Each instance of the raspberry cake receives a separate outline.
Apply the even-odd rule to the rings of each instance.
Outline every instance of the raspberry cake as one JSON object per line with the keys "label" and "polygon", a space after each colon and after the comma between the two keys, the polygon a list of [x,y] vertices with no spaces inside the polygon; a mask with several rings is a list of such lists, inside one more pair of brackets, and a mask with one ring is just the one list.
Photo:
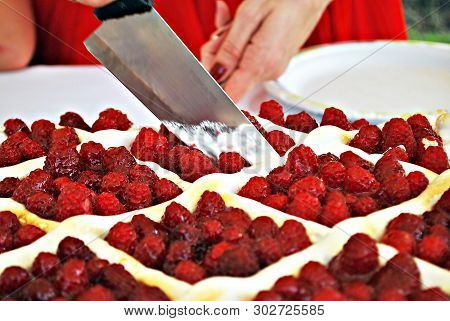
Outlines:
{"label": "raspberry cake", "polygon": [[[351,122],[336,108],[328,108],[320,125],[306,113],[285,117],[279,105],[272,101],[261,105],[261,118],[246,114],[282,157],[268,167],[249,163],[244,154],[225,149],[215,160],[192,146],[187,146],[161,124],[151,124],[146,128],[134,128],[125,113],[109,108],[90,126],[78,114],[71,112],[62,115],[58,126],[47,120],[38,120],[29,127],[17,118],[5,121],[0,174],[0,253],[0,293],[8,300],[250,300],[254,299],[351,300],[446,300],[450,291],[450,274],[443,240],[448,237],[448,209],[445,204],[450,186],[450,172],[442,153],[447,147],[445,133],[417,114],[405,120],[392,120],[377,130],[364,120]],[[412,235],[416,243],[412,250],[403,243],[408,237],[387,237],[389,233],[406,232]],[[409,230],[415,221],[420,221],[422,235]],[[414,278],[403,276],[395,266],[405,268]],[[423,157],[431,147],[440,152]],[[316,287],[315,279],[323,276],[323,283]],[[80,276],[72,280],[71,273],[76,273]]]}

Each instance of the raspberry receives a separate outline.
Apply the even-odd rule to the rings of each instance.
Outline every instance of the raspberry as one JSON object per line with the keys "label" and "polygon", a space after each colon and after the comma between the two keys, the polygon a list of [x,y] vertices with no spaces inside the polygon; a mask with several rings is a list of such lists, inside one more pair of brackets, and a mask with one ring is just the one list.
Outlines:
{"label": "raspberry", "polygon": [[13,194],[18,185],[19,185],[20,181],[18,178],[12,177],[7,177],[0,181],[0,198],[8,198],[12,197]]}
{"label": "raspberry", "polygon": [[421,172],[417,171],[412,171],[414,172],[410,172],[407,176],[407,179],[409,184],[411,193],[411,197],[413,198],[419,195],[425,190],[428,185],[429,182],[426,176]]}
{"label": "raspberry", "polygon": [[261,291],[257,294],[253,300],[254,301],[282,301],[282,297],[277,293],[271,290],[272,291]]}
{"label": "raspberry", "polygon": [[378,267],[378,250],[375,241],[365,234],[357,233],[350,237],[350,238],[344,246],[342,251],[336,256],[332,260],[329,264],[329,268],[333,275],[343,281],[362,280],[367,279]]}
{"label": "raspberry", "polygon": [[346,203],[345,196],[341,192],[337,191],[331,191],[327,196],[325,204],[323,208],[322,214],[320,218],[320,222],[325,225],[329,227],[333,226],[338,223],[350,217],[350,213]]}
{"label": "raspberry", "polygon": [[354,153],[350,151],[349,151],[342,153],[340,156],[340,162],[347,168],[357,166],[370,171],[373,169],[373,164]]}
{"label": "raspberry", "polygon": [[87,271],[89,279],[91,282],[96,283],[101,275],[103,269],[109,265],[109,262],[105,260],[97,258],[93,258],[87,262]]}
{"label": "raspberry", "polygon": [[402,289],[398,288],[389,288],[383,290],[378,293],[377,297],[377,301],[407,301],[406,297],[403,293]]}
{"label": "raspberry", "polygon": [[127,117],[127,116],[120,111],[115,109],[110,108],[103,111],[99,114],[99,118],[95,121],[92,127],[92,131],[94,132],[102,130],[111,129],[115,129],[123,131],[130,129],[132,124]]}
{"label": "raspberry", "polygon": [[206,276],[206,271],[199,265],[189,260],[187,261],[183,261],[179,263],[178,264],[175,269],[174,274],[175,278],[186,282],[191,284],[195,284],[197,282],[205,278]]}
{"label": "raspberry", "polygon": [[247,213],[240,209],[236,208],[228,208],[223,211],[216,214],[217,218],[221,223],[225,227],[236,227],[244,231],[248,229],[252,221],[250,217]]}
{"label": "raspberry", "polygon": [[278,130],[274,130],[269,132],[268,132],[265,137],[266,139],[269,143],[280,156],[284,156],[289,149],[295,145],[295,143],[293,139],[288,135]]}
{"label": "raspberry", "polygon": [[398,216],[388,223],[386,230],[388,231],[395,230],[401,230],[409,233],[413,235],[416,240],[421,239],[426,229],[426,225],[422,218],[419,216],[407,213],[403,213]]}
{"label": "raspberry", "polygon": [[289,171],[295,175],[299,177],[303,177],[307,175],[314,175],[318,170],[318,161],[316,155],[312,149],[304,145],[300,145],[292,150],[289,154],[287,159],[286,166]]}
{"label": "raspberry", "polygon": [[147,286],[143,284],[138,284],[131,294],[129,300],[132,301],[168,301],[170,300],[163,291],[156,287]]}
{"label": "raspberry", "polygon": [[95,201],[94,210],[95,214],[105,216],[122,214],[126,211],[124,206],[120,202],[114,194],[106,192],[104,192],[97,196]]}
{"label": "raspberry", "polygon": [[174,134],[163,124],[161,124],[160,127],[158,134],[164,136],[168,141],[170,146],[172,147],[178,145],[184,145],[183,141],[182,141]]}
{"label": "raspberry", "polygon": [[320,199],[324,198],[326,194],[326,189],[325,185],[321,179],[317,177],[313,176],[307,176],[295,182],[289,187],[288,194],[289,198],[292,199],[300,192],[306,192]]}
{"label": "raspberry", "polygon": [[321,210],[321,206],[320,202],[318,198],[306,192],[299,192],[294,198],[290,204],[286,207],[286,213],[308,220],[314,221],[318,221],[319,215]]}
{"label": "raspberry", "polygon": [[176,240],[171,242],[168,249],[163,268],[165,272],[172,275],[176,266],[179,262],[189,260],[193,258],[193,253],[192,248],[189,242],[181,240]]}
{"label": "raspberry", "polygon": [[352,216],[365,216],[379,209],[380,207],[376,200],[373,198],[369,196],[364,196],[359,198],[354,202],[351,205],[352,212]]}
{"label": "raspberry", "polygon": [[260,262],[261,266],[266,266],[276,262],[283,256],[282,250],[279,243],[276,239],[269,237],[265,238],[262,238],[256,241],[256,252]]}
{"label": "raspberry", "polygon": [[21,295],[21,299],[27,301],[50,301],[57,297],[58,290],[47,280],[43,278],[37,278],[25,286],[23,290]]}
{"label": "raspberry", "polygon": [[240,110],[256,128],[262,135],[265,135],[265,131],[263,127],[261,125],[256,119],[254,116],[253,116],[248,112],[244,110]]}
{"label": "raspberry", "polygon": [[166,207],[164,214],[161,221],[164,226],[170,229],[175,228],[178,224],[183,223],[190,223],[192,220],[192,214],[183,206],[175,202],[173,202]]}
{"label": "raspberry", "polygon": [[390,230],[382,237],[382,242],[391,246],[397,249],[397,251],[412,254],[414,254],[416,243],[414,237],[409,233],[405,231],[399,230]]}
{"label": "raspberry", "polygon": [[218,263],[218,273],[216,274],[227,276],[244,277],[252,275],[259,270],[259,265],[257,256],[251,248],[247,246],[239,246],[228,249],[220,256]]}
{"label": "raspberry", "polygon": [[159,236],[163,239],[166,240],[168,237],[166,232],[163,226],[162,225],[151,220],[144,215],[143,214],[139,214],[134,216],[131,222],[139,236],[139,238],[142,238],[148,235],[155,235]]}
{"label": "raspberry", "polygon": [[80,154],[81,159],[83,164],[87,169],[98,172],[102,172],[104,168],[103,167],[103,158],[106,151],[101,144],[90,141],[81,145]]}
{"label": "raspberry", "polygon": [[319,175],[322,179],[326,186],[332,188],[338,188],[342,187],[345,178],[346,170],[344,166],[339,162],[334,161],[330,161],[325,164],[321,168]]}
{"label": "raspberry", "polygon": [[408,295],[415,291],[419,290],[421,285],[420,282],[420,273],[416,264],[411,256],[406,253],[399,253],[387,262],[385,266],[380,269],[371,281],[378,293],[391,288],[397,288],[401,290],[403,295]]}
{"label": "raspberry", "polygon": [[126,206],[128,210],[135,210],[140,209],[151,206],[153,201],[152,193],[150,189],[147,184],[134,182],[132,183],[128,183],[125,187],[123,196]]}
{"label": "raspberry", "polygon": [[336,162],[338,162],[340,161],[338,157],[331,153],[325,153],[327,154],[322,154],[318,156],[318,162],[320,170],[326,163],[333,161]]}
{"label": "raspberry", "polygon": [[27,224],[22,226],[21,226],[17,232],[15,234],[14,238],[14,242],[15,248],[17,248],[30,244],[46,234],[45,233],[44,231],[37,227],[32,225]]}
{"label": "raspberry", "polygon": [[60,120],[59,124],[60,126],[77,128],[82,130],[89,131],[91,130],[90,126],[86,124],[82,117],[78,114],[74,112],[66,112],[66,113],[60,116]]}
{"label": "raspberry", "polygon": [[76,258],[87,261],[93,258],[95,256],[90,249],[80,240],[76,238],[68,236],[61,241],[58,246],[57,253],[56,253],[58,257],[61,261],[65,261],[71,258]]}
{"label": "raspberry", "polygon": [[431,227],[428,232],[429,235],[434,235],[442,237],[447,238],[450,236],[449,231],[446,226],[445,226],[441,224],[436,224]]}
{"label": "raspberry", "polygon": [[343,292],[346,297],[350,300],[357,301],[371,301],[373,296],[373,288],[362,282],[357,281],[353,282],[344,284],[343,288]]}
{"label": "raspberry", "polygon": [[201,196],[200,200],[198,201],[197,206],[194,213],[197,217],[211,217],[217,213],[225,209],[225,204],[222,198],[219,194],[215,192],[205,191]]}
{"label": "raspberry", "polygon": [[25,133],[21,132],[16,132],[18,133],[15,133],[9,137],[2,143],[2,145],[6,145],[10,147],[13,147],[18,148],[21,143],[29,138]]}
{"label": "raspberry", "polygon": [[93,209],[92,198],[88,191],[75,187],[69,186],[64,188],[57,200],[56,207],[56,217],[55,217],[57,221],[62,221],[70,217],[83,214],[93,214]]}
{"label": "raspberry", "polygon": [[382,146],[382,150],[385,151],[391,147],[395,147],[401,145],[405,147],[410,159],[414,159],[416,151],[417,145],[411,128],[409,124],[404,120],[400,118],[393,118],[385,124],[382,130],[383,138]]}
{"label": "raspberry", "polygon": [[439,147],[443,148],[443,144],[439,137],[438,138],[431,136],[426,136],[417,140],[417,156],[416,161],[420,161],[425,153],[426,149],[431,146]]}
{"label": "raspberry", "polygon": [[191,150],[181,154],[180,159],[181,178],[186,181],[193,182],[199,178],[206,175],[219,172],[211,159],[198,150]]}
{"label": "raspberry", "polygon": [[230,152],[224,153],[226,152],[219,154],[218,166],[220,171],[224,173],[230,173],[228,174],[236,173],[240,171],[245,167],[248,166],[248,162],[238,153],[234,152]]}
{"label": "raspberry", "polygon": [[445,151],[442,147],[436,146],[429,146],[421,156],[421,159],[417,163],[417,165],[424,167],[436,173],[440,174],[449,168],[449,162],[448,157]]}
{"label": "raspberry", "polygon": [[273,291],[274,291],[279,294],[286,300],[295,300],[297,294],[299,289],[298,282],[298,281],[295,277],[291,276],[284,276],[286,277],[282,277],[276,281],[273,287]]}
{"label": "raspberry", "polygon": [[415,293],[412,295],[412,299],[418,301],[446,301],[450,300],[450,297],[439,288],[435,287],[419,291]]}
{"label": "raspberry", "polygon": [[55,129],[55,125],[51,122],[47,120],[37,120],[32,124],[31,129],[31,139],[40,143],[45,150],[49,150],[51,143],[51,138],[52,134]]}
{"label": "raspberry", "polygon": [[19,146],[19,149],[22,156],[25,160],[28,160],[37,158],[41,157],[45,155],[45,151],[39,143],[33,140],[29,139],[25,139]]}
{"label": "raspberry", "polygon": [[352,122],[351,124],[351,128],[355,130],[359,130],[363,127],[371,125],[370,124],[366,119],[362,118]]}
{"label": "raspberry", "polygon": [[133,292],[137,286],[137,282],[134,278],[122,265],[116,264],[111,264],[103,269],[100,278],[100,284],[106,287],[112,291],[117,300],[126,300]]}
{"label": "raspberry", "polygon": [[398,147],[389,148],[384,154],[382,158],[382,159],[386,159],[390,158],[394,160],[406,162],[410,162],[410,158],[405,149],[403,146],[396,146]]}
{"label": "raspberry", "polygon": [[345,301],[348,299],[347,298],[344,294],[339,291],[335,289],[324,289],[320,290],[313,294],[312,301]]}
{"label": "raspberry", "polygon": [[134,156],[139,159],[145,161],[149,161],[156,162],[160,159],[161,155],[166,155],[169,149],[169,144],[166,138],[150,128],[142,128],[132,144],[131,151]]}
{"label": "raspberry", "polygon": [[448,254],[449,250],[447,239],[438,235],[426,235],[423,239],[418,245],[418,256],[423,259],[438,265],[442,264],[446,258]]}
{"label": "raspberry", "polygon": [[54,177],[66,176],[73,179],[79,175],[82,164],[81,161],[80,156],[77,151],[74,147],[61,147],[59,148],[52,148],[49,152],[46,158],[45,162],[44,169]]}
{"label": "raspberry", "polygon": [[99,191],[102,180],[102,179],[101,175],[95,172],[90,170],[86,170],[86,171],[81,172],[79,176],[77,181],[82,184],[86,186],[90,189],[95,191]]}
{"label": "raspberry", "polygon": [[380,190],[383,201],[390,205],[395,205],[405,201],[411,198],[411,192],[408,181],[404,175],[399,173],[396,173],[389,177],[384,180],[381,185],[381,190]]}
{"label": "raspberry", "polygon": [[240,190],[237,195],[255,200],[261,202],[265,198],[271,194],[271,189],[270,185],[266,179],[262,177],[252,177]]}
{"label": "raspberry", "polygon": [[309,133],[313,130],[317,128],[318,126],[317,122],[308,113],[304,112],[300,112],[300,113],[292,115],[287,116],[286,121],[286,127],[293,130],[299,131],[305,133]]}
{"label": "raspberry", "polygon": [[130,182],[135,182],[144,183],[150,186],[150,187],[154,187],[155,186],[155,182],[157,182],[158,178],[156,174],[153,170],[148,167],[144,165],[136,165],[132,167],[131,167],[128,174],[128,178]]}
{"label": "raspberry", "polygon": [[13,134],[17,132],[23,132],[27,135],[30,135],[30,131],[26,124],[20,119],[9,119],[5,121],[4,126],[5,127],[4,131],[7,136],[11,136]]}
{"label": "raspberry", "polygon": [[106,192],[111,193],[117,196],[122,196],[126,185],[127,185],[128,181],[126,176],[120,172],[110,172],[103,176],[101,183],[100,189],[102,192]]}
{"label": "raspberry", "polygon": [[31,212],[38,215],[43,218],[48,219],[52,219],[55,214],[55,208],[56,202],[54,198],[50,194],[43,192],[37,192],[27,198],[26,208]]}
{"label": "raspberry", "polygon": [[78,136],[74,128],[68,127],[63,128],[57,129],[52,132],[51,141],[51,146],[53,147],[57,145],[60,146],[74,147],[80,143],[79,137]]}
{"label": "raspberry", "polygon": [[382,138],[382,132],[377,126],[373,125],[369,125],[361,128],[354,138],[350,141],[349,145],[353,147],[358,148],[370,154],[379,152],[381,146]]}
{"label": "raspberry", "polygon": [[44,277],[46,278],[54,276],[59,266],[60,262],[58,258],[55,254],[45,252],[41,252],[35,259],[32,265],[32,273],[34,277]]}
{"label": "raspberry", "polygon": [[181,171],[180,162],[181,156],[186,153],[188,153],[191,151],[188,147],[179,145],[171,148],[165,157],[164,157],[159,160],[161,166],[167,169],[177,173]]}
{"label": "raspberry", "polygon": [[106,240],[110,245],[130,254],[133,253],[134,249],[136,246],[138,240],[138,236],[132,224],[128,223],[119,222],[113,226],[107,235]]}
{"label": "raspberry", "polygon": [[19,229],[21,225],[16,215],[13,213],[9,211],[4,211],[0,212],[0,229],[6,229],[14,233]]}
{"label": "raspberry", "polygon": [[330,107],[325,109],[320,126],[330,125],[338,127],[344,130],[349,130],[351,129],[351,125],[346,116],[342,111],[333,107]]}
{"label": "raspberry", "polygon": [[173,239],[187,241],[189,244],[194,245],[198,244],[200,240],[201,236],[201,230],[195,226],[191,224],[187,223],[181,223],[176,226],[176,228],[172,231],[172,235]]}
{"label": "raspberry", "polygon": [[103,161],[106,171],[111,172],[120,172],[127,175],[130,169],[135,165],[136,165],[136,161],[129,151],[125,147],[121,146],[122,147],[114,147],[108,148],[104,154]]}
{"label": "raspberry", "polygon": [[432,129],[432,127],[427,118],[424,116],[420,114],[416,114],[412,116],[410,116],[407,120],[408,123],[414,131],[415,128],[422,127],[429,129]]}
{"label": "raspberry", "polygon": [[270,100],[270,101],[263,102],[260,106],[260,108],[259,117],[264,118],[280,126],[285,126],[283,108],[278,102],[274,100]]}
{"label": "raspberry", "polygon": [[22,287],[30,281],[30,277],[27,271],[21,267],[15,266],[5,268],[0,277],[0,292],[6,295],[10,295],[14,292]]}
{"label": "raspberry", "polygon": [[11,166],[18,164],[21,162],[21,155],[20,150],[19,150],[12,146],[4,143],[0,146],[0,167],[4,167]]}
{"label": "raspberry", "polygon": [[64,296],[73,297],[82,292],[89,282],[86,268],[85,264],[82,260],[76,259],[71,259],[64,263],[61,267],[57,272],[56,277],[56,282],[61,292]]}
{"label": "raspberry", "polygon": [[40,169],[38,169],[31,172],[27,177],[22,180],[15,190],[13,194],[13,199],[21,203],[25,204],[28,197],[38,191],[48,192],[51,190],[52,182],[52,178],[48,173]]}
{"label": "raspberry", "polygon": [[433,210],[429,212],[427,212],[423,214],[423,218],[428,225],[431,226],[436,224],[440,224],[446,227],[449,226],[450,220],[450,215],[446,212],[441,211],[437,209],[438,210]]}
{"label": "raspberry", "polygon": [[300,251],[307,247],[311,245],[311,243],[304,227],[302,224],[294,220],[286,220],[278,231],[277,239],[284,255],[289,255],[296,252]]}
{"label": "raspberry", "polygon": [[161,266],[163,262],[166,248],[164,242],[160,237],[153,235],[148,235],[143,238],[136,246],[134,253],[134,257],[147,267],[152,268]]}
{"label": "raspberry", "polygon": [[65,187],[72,185],[73,182],[67,177],[63,176],[61,177],[59,177],[54,180],[53,181],[51,190],[55,196],[59,195]]}
{"label": "raspberry", "polygon": [[76,298],[77,301],[115,301],[115,298],[112,292],[109,290],[100,285],[94,285],[94,286],[87,289],[80,293]]}
{"label": "raspberry", "polygon": [[172,199],[176,197],[184,191],[173,182],[167,179],[163,178],[164,179],[159,179],[155,184],[154,188],[153,189],[154,195],[158,203],[163,203]]}
{"label": "raspberry", "polygon": [[376,179],[380,182],[381,182],[395,174],[398,174],[405,175],[405,172],[402,166],[398,161],[391,158],[386,158],[382,157],[376,164],[373,173]]}
{"label": "raspberry", "polygon": [[284,211],[289,201],[289,198],[285,195],[281,193],[277,193],[279,194],[273,194],[266,197],[262,202],[265,205],[271,207],[280,211]]}
{"label": "raspberry", "polygon": [[344,181],[344,187],[347,192],[358,194],[368,194],[370,195],[376,193],[380,187],[380,183],[375,179],[374,175],[367,170],[361,167],[354,166],[354,167],[347,168],[346,175]]}
{"label": "raspberry", "polygon": [[299,277],[300,281],[306,281],[312,289],[315,291],[328,288],[337,288],[338,286],[337,280],[335,278],[327,269],[327,268],[320,263],[314,261],[310,261],[302,267]]}
{"label": "raspberry", "polygon": [[224,228],[220,236],[222,240],[230,243],[234,243],[243,242],[246,238],[245,231],[240,228],[234,226],[230,226]]}
{"label": "raspberry", "polygon": [[271,171],[267,177],[267,181],[270,183],[272,191],[277,192],[287,192],[288,189],[292,182],[294,177],[293,176],[285,167],[281,166],[276,168]]}
{"label": "raspberry", "polygon": [[0,230],[0,253],[3,253],[12,250],[14,246],[13,239],[13,233],[8,229],[1,227]]}
{"label": "raspberry", "polygon": [[433,209],[438,210],[440,210],[446,212],[450,212],[450,190],[447,190],[441,197],[434,207]]}
{"label": "raspberry", "polygon": [[200,223],[200,227],[201,229],[202,235],[205,241],[209,243],[214,243],[218,241],[223,230],[223,227],[219,220],[213,219],[205,219],[204,221]]}

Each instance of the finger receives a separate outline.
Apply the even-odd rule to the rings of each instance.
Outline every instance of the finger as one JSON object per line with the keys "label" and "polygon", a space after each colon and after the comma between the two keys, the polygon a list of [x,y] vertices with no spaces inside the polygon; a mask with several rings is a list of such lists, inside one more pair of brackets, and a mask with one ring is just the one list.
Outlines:
{"label": "finger", "polygon": [[241,58],[242,54],[252,35],[269,12],[270,10],[269,2],[264,2],[260,4],[261,0],[248,0],[243,2],[239,8],[233,21],[229,32],[222,45],[217,53],[214,65],[211,71],[211,73],[216,80],[220,81],[226,79],[237,66]]}
{"label": "finger", "polygon": [[227,93],[233,101],[237,102],[250,90],[255,86],[258,81],[258,76],[252,73],[251,71],[243,69],[236,69],[230,77],[226,83],[224,88]]}
{"label": "finger", "polygon": [[217,3],[216,4],[215,25],[218,30],[230,22],[231,18],[231,15],[230,10],[226,2],[222,1],[223,0],[219,0],[215,2]]}
{"label": "finger", "polygon": [[200,53],[201,61],[204,66],[207,70],[210,70],[214,61],[216,55],[226,35],[227,30],[219,30],[213,34],[208,42],[203,45],[200,50]]}

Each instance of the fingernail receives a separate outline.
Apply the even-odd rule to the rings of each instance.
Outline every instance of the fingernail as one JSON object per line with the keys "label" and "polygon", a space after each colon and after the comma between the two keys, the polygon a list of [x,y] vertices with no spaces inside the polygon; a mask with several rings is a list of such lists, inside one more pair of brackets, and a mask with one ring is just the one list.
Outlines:
{"label": "fingernail", "polygon": [[223,77],[226,72],[226,68],[221,64],[219,63],[215,63],[210,72],[211,76],[217,81],[218,81]]}

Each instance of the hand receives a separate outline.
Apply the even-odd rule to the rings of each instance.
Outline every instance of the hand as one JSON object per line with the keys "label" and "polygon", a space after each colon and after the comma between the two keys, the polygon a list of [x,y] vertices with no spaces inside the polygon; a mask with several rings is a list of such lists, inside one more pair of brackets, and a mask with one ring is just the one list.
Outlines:
{"label": "hand", "polygon": [[315,27],[327,5],[332,0],[245,0],[240,6],[233,21],[229,21],[229,12],[225,3],[219,0],[216,15],[216,24],[217,30],[209,42],[204,45],[201,52],[202,61],[215,79],[220,82],[226,82],[224,88],[233,100],[237,101],[257,83],[278,78],[283,73],[292,57],[297,53],[299,48],[307,39]]}

